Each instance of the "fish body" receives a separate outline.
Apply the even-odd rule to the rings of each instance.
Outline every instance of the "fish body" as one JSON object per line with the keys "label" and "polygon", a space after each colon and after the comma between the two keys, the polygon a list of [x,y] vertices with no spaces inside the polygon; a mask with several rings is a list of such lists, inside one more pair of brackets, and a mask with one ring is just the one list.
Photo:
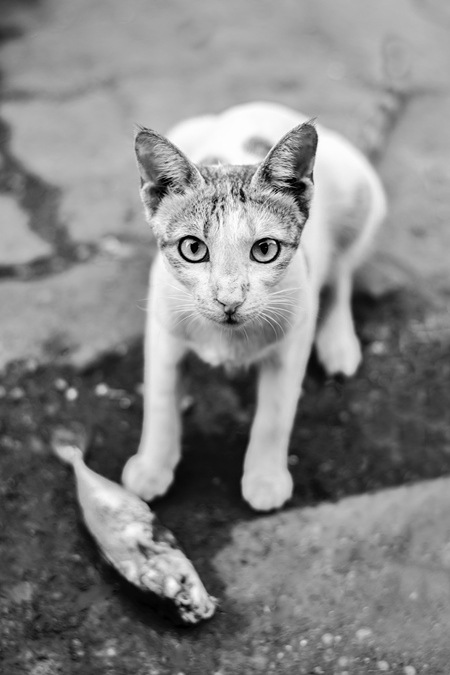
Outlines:
{"label": "fish body", "polygon": [[129,582],[142,591],[152,593],[162,599],[170,601],[183,623],[194,624],[203,619],[211,618],[214,613],[217,601],[208,594],[192,564],[178,546],[174,536],[160,524],[156,516],[144,501],[118,484],[96,473],[85,464],[83,457],[83,445],[76,433],[66,429],[59,429],[54,432],[52,442],[53,451],[62,460],[72,465],[76,479],[77,495],[84,521],[107,561]]}

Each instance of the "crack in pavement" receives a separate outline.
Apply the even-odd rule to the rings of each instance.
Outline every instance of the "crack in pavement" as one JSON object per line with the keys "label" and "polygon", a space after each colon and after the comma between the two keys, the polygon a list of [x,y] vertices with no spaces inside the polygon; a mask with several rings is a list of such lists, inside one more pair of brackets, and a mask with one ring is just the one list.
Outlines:
{"label": "crack in pavement", "polygon": [[12,195],[29,217],[28,228],[53,247],[54,254],[38,258],[29,263],[0,266],[0,278],[16,278],[29,279],[58,273],[77,263],[86,261],[96,253],[97,248],[96,244],[73,242],[67,229],[59,217],[61,190],[27,169],[14,157],[9,148],[11,132],[5,121],[0,116],[0,156],[2,160],[0,168],[0,193]]}

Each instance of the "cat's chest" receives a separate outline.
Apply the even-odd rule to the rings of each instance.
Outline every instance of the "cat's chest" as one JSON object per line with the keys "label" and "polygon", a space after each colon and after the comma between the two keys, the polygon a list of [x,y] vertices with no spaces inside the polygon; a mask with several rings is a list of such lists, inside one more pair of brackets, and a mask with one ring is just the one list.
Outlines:
{"label": "cat's chest", "polygon": [[251,333],[225,332],[211,331],[187,340],[189,348],[196,353],[198,357],[213,367],[222,366],[229,370],[248,366],[261,358],[272,349],[276,343],[276,339],[271,339],[263,333]]}

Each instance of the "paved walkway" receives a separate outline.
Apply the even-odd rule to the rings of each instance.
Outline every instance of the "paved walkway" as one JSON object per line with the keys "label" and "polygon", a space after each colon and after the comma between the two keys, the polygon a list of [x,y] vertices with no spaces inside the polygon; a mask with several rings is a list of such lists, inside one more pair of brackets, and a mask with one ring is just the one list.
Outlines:
{"label": "paved walkway", "polygon": [[[450,11],[444,0],[367,0],[283,0],[211,1],[155,0],[46,0],[13,3],[3,11],[2,82],[0,102],[0,369],[18,359],[83,367],[116,350],[123,351],[142,336],[148,269],[155,247],[141,213],[132,148],[133,123],[141,123],[163,132],[183,116],[222,108],[251,99],[272,99],[300,109],[345,133],[376,160],[390,200],[390,212],[372,259],[360,276],[360,287],[377,299],[397,290],[403,327],[401,349],[412,359],[424,344],[441,344],[441,378],[449,377],[445,352],[450,330],[450,131]],[[98,649],[97,672],[147,674],[183,672],[185,662],[192,663],[187,673],[355,673],[450,674],[450,575],[450,533],[448,522],[450,484],[446,479],[375,495],[359,497],[309,510],[298,509],[234,526],[230,543],[216,554],[213,563],[224,584],[225,607],[241,627],[215,644],[207,629],[186,639],[167,634],[156,651],[130,617],[122,617],[127,630],[135,633],[132,652],[122,653],[118,635]],[[56,656],[30,661],[28,672],[38,675],[69,671]],[[367,350],[382,360],[389,319]],[[444,444],[450,442],[450,431],[443,412],[436,424]],[[31,595],[22,586],[10,602],[31,602]],[[376,368],[370,380],[358,380],[361,391],[376,382]],[[443,386],[441,379],[427,382],[427,387]]]}

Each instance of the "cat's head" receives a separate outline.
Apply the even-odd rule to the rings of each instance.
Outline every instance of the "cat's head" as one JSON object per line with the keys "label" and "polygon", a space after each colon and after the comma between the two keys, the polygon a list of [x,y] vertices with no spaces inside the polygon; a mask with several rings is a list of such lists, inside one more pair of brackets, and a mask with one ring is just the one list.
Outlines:
{"label": "cat's head", "polygon": [[136,152],[141,179],[141,195],[147,218],[155,233],[161,253],[173,274],[187,291],[191,307],[201,315],[219,324],[240,326],[252,321],[257,321],[269,310],[271,291],[283,278],[299,244],[301,232],[308,216],[313,189],[313,167],[317,143],[317,134],[313,125],[307,123],[294,128],[275,145],[260,164],[244,166],[196,166],[166,138],[151,130],[141,128],[136,135]]}

